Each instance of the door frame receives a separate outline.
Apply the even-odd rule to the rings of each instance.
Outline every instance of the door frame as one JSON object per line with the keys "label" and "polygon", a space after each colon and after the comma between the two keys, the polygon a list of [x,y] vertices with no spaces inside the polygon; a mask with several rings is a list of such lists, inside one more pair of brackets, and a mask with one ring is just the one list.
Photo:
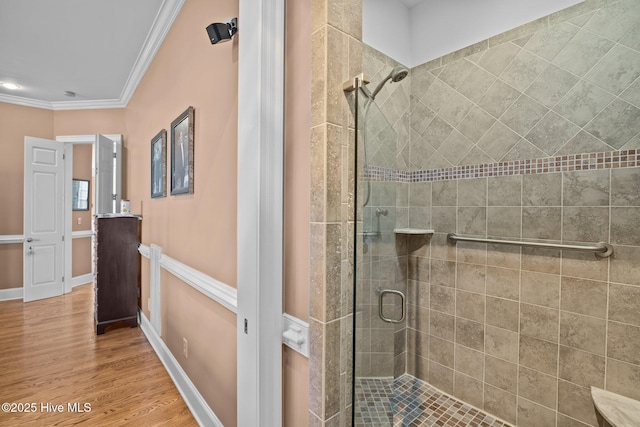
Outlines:
{"label": "door frame", "polygon": [[238,300],[237,323],[237,418],[239,427],[282,426],[282,381],[283,263],[284,82],[284,32],[285,0],[239,0],[239,14],[241,21],[238,66],[238,109],[241,113],[238,122],[238,192],[237,235],[238,269],[237,280]]}
{"label": "door frame", "polygon": [[[88,144],[92,144],[92,170],[91,174],[95,181],[95,150],[96,134],[91,134],[87,135],[74,135],[58,136],[54,139],[65,143],[65,180],[64,185],[65,201],[71,200],[72,196],[73,162],[73,145]],[[64,293],[70,293],[73,287],[72,264],[73,260],[72,255],[72,231],[73,213],[71,203],[65,203],[64,212],[65,223],[64,232],[64,275],[65,279],[64,286]],[[112,140],[121,148],[122,146],[122,135],[109,134],[104,136]],[[91,267],[93,275],[94,273],[94,255],[93,251],[94,245],[94,226],[92,220],[91,227],[92,234],[91,238],[92,258]]]}

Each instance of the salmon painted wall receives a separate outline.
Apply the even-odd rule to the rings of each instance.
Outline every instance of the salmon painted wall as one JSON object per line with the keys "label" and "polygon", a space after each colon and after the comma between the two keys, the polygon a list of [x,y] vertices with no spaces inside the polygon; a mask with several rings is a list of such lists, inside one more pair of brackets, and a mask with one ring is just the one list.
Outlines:
{"label": "salmon painted wall", "polygon": [[[185,3],[126,109],[126,196],[131,202],[132,212],[142,214],[142,243],[161,245],[164,253],[232,287],[236,287],[237,253],[236,239],[237,217],[238,39],[212,46],[207,36],[206,26],[238,15],[238,0],[191,0]],[[236,316],[168,273],[163,271],[163,335],[163,339],[224,425],[236,425]],[[194,194],[150,199],[150,141],[162,128],[168,131],[168,163],[170,171],[170,124],[191,105],[195,109],[194,150]],[[142,282],[142,306],[148,317],[149,282]],[[188,340],[188,358],[183,357],[183,337]]]}
{"label": "salmon painted wall", "polygon": [[[0,196],[0,235],[21,235],[23,231],[23,203],[24,165],[24,136],[30,136],[51,139],[53,135],[53,112],[51,111],[0,102],[0,182],[4,183]],[[0,245],[0,289],[6,289],[22,287],[22,269],[23,261],[21,244],[12,244],[8,245]]]}
{"label": "salmon painted wall", "polygon": [[[311,0],[288,0],[286,4],[285,29],[285,113],[284,134],[285,138],[284,181],[284,306],[285,312],[308,322],[309,313],[309,235],[310,179],[311,77]],[[283,420],[286,427],[304,426],[308,424],[309,392],[309,360],[287,347],[283,347]]]}

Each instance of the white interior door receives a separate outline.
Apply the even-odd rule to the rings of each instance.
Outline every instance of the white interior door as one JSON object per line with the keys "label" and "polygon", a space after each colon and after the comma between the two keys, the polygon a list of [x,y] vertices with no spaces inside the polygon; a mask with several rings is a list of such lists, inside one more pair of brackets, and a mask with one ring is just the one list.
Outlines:
{"label": "white interior door", "polygon": [[64,229],[64,146],[62,142],[30,137],[25,137],[24,174],[24,260],[23,264],[24,294],[24,302],[62,295],[64,287],[64,249],[63,245]]}
{"label": "white interior door", "polygon": [[95,191],[96,195],[95,206],[95,214],[111,213],[115,213],[119,211],[119,196],[119,192],[116,188],[116,181],[121,181],[117,178],[115,165],[116,155],[115,145],[114,141],[102,135],[96,135],[95,154],[96,154]]}

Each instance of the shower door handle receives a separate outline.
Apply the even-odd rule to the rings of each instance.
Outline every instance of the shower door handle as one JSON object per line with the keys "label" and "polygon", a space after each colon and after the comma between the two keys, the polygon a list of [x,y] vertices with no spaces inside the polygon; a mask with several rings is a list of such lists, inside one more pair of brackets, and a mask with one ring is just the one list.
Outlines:
{"label": "shower door handle", "polygon": [[[405,296],[402,292],[395,290],[386,289],[382,290],[379,290],[378,307],[378,312],[380,319],[384,321],[384,322],[396,324],[404,321],[406,314],[406,300]],[[398,295],[401,300],[401,315],[399,319],[394,319],[386,317],[383,312],[383,299],[386,294],[391,294]]]}

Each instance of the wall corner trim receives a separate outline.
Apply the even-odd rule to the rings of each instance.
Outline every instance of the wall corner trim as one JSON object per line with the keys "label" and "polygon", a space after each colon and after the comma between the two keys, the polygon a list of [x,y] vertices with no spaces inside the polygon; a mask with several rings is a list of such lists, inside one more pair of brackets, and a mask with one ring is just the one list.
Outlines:
{"label": "wall corner trim", "polygon": [[140,323],[140,327],[180,393],[195,419],[200,426],[205,426],[224,427],[221,422],[179,364],[166,345],[155,331],[146,317],[143,313],[139,311]]}
{"label": "wall corner trim", "polygon": [[10,300],[23,299],[23,289],[24,288],[20,287],[18,288],[0,289],[0,301],[6,301]]}

